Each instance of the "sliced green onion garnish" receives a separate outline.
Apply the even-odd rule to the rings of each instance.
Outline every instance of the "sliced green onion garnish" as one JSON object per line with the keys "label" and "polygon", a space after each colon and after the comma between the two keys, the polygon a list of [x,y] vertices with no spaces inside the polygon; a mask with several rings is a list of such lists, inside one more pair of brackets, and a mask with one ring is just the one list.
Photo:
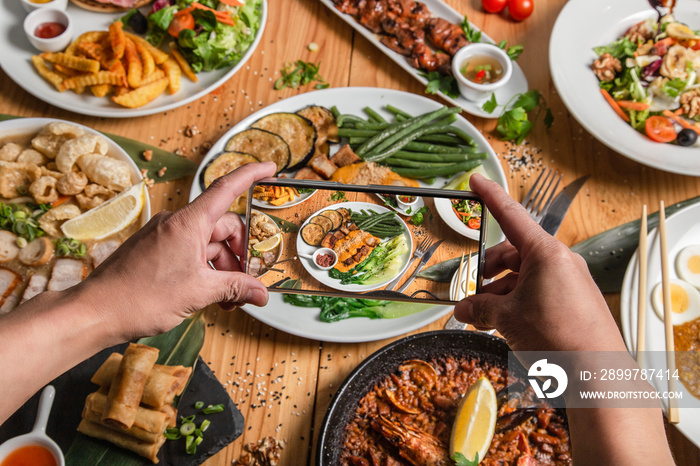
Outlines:
{"label": "sliced green onion garnish", "polygon": [[195,424],[192,422],[186,422],[188,423],[183,423],[180,428],[180,433],[185,436],[189,436],[189,435],[193,434],[196,428]]}
{"label": "sliced green onion garnish", "polygon": [[205,432],[208,428],[211,423],[209,420],[205,419],[201,424],[199,430],[200,428],[201,432]]}
{"label": "sliced green onion garnish", "polygon": [[202,410],[203,414],[209,414],[222,412],[224,410],[224,406],[223,404],[219,404],[218,405],[214,405],[214,406],[210,405]]}
{"label": "sliced green onion garnish", "polygon": [[202,401],[198,401],[194,404],[194,408],[197,409],[202,409],[204,406],[204,402]]}

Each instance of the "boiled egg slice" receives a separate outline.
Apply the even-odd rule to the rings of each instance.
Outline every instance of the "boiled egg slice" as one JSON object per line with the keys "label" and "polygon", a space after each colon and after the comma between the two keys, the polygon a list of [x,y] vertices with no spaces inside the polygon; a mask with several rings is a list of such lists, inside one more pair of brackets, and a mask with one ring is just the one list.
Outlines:
{"label": "boiled egg slice", "polygon": [[[690,284],[682,280],[674,279],[670,279],[671,293],[671,299],[672,321],[673,325],[680,325],[684,323],[700,317],[700,292]],[[662,289],[662,283],[657,284],[652,292],[652,304],[657,315],[662,320],[664,320],[664,315]]]}
{"label": "boiled egg slice", "polygon": [[678,274],[681,278],[695,287],[700,289],[700,245],[690,245],[681,250],[676,259],[676,269]]}

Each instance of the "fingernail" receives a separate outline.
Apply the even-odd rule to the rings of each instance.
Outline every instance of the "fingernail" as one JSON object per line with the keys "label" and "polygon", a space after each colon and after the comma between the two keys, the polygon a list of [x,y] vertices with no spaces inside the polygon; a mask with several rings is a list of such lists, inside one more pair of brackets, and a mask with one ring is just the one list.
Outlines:
{"label": "fingernail", "polygon": [[468,323],[473,321],[473,304],[468,300],[463,300],[456,305],[454,313],[455,318],[461,322]]}

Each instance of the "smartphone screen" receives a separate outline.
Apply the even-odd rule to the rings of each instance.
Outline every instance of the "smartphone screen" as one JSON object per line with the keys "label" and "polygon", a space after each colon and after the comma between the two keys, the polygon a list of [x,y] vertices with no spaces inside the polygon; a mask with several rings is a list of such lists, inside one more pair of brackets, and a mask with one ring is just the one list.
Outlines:
{"label": "smartphone screen", "polygon": [[[345,297],[411,301],[419,300],[429,303],[452,303],[480,289],[486,223],[486,210],[481,199],[471,192],[390,186],[361,186],[324,182],[276,179],[259,182],[251,188],[246,216],[247,234],[246,272],[262,281],[270,291]],[[451,259],[452,268],[462,259],[461,273],[443,273]]]}

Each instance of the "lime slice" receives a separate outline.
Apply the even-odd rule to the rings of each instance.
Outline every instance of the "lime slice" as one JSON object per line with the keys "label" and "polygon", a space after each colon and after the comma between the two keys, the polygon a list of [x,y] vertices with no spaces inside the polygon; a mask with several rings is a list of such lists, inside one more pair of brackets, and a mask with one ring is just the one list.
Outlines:
{"label": "lime slice", "polygon": [[473,461],[478,453],[479,460],[482,460],[488,451],[495,429],[497,414],[497,404],[496,393],[490,381],[485,377],[481,377],[468,391],[460,405],[452,429],[450,445],[450,457],[458,452],[462,453],[468,460]]}
{"label": "lime slice", "polygon": [[257,243],[253,245],[253,249],[259,252],[266,252],[271,250],[277,247],[280,243],[281,239],[281,235],[277,234],[261,242]]}
{"label": "lime slice", "polygon": [[81,241],[88,240],[98,240],[115,234],[123,230],[133,223],[140,216],[144,203],[144,182],[142,181],[124,191],[113,198],[73,219],[69,220],[62,224],[61,229],[66,237],[73,238]]}

